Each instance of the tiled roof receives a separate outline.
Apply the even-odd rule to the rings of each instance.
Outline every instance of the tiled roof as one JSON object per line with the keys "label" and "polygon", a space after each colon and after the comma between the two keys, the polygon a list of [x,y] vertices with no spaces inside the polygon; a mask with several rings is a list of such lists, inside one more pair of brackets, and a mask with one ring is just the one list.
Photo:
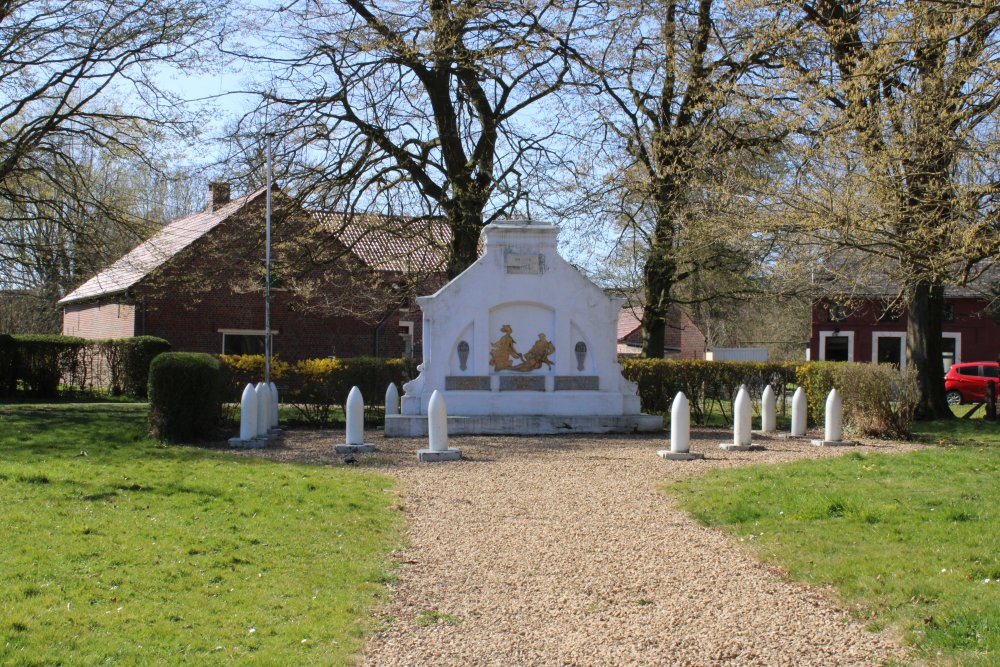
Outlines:
{"label": "tiled roof", "polygon": [[619,312],[617,331],[617,340],[622,341],[636,331],[642,325],[643,308],[640,306],[623,306]]}
{"label": "tiled roof", "polygon": [[61,304],[125,291],[182,250],[203,236],[249,202],[264,193],[265,189],[261,188],[250,194],[232,201],[214,210],[205,210],[180,218],[165,225],[162,229],[107,268],[85,282],[60,300]]}
{"label": "tiled roof", "polygon": [[451,237],[450,229],[443,221],[372,214],[360,214],[350,215],[338,212],[323,212],[314,211],[313,215],[364,263],[376,271],[407,273],[424,273],[444,271]]}
{"label": "tiled roof", "polygon": [[[896,298],[902,292],[902,285],[894,274],[894,266],[891,262],[876,266],[869,258],[848,254],[827,261],[813,272],[813,285],[816,296],[832,298]],[[1000,262],[994,259],[984,261],[975,266],[973,272],[974,278],[964,285],[946,285],[944,290],[946,298],[993,298],[995,290],[1000,283]]]}
{"label": "tiled roof", "polygon": [[[349,217],[342,213],[313,212],[314,216],[362,261],[376,271],[411,273],[444,271],[450,234],[448,227],[441,222],[366,214]],[[264,187],[212,211],[201,211],[173,221],[107,268],[78,287],[59,301],[65,303],[123,292],[135,285],[150,273],[224,221],[248,203],[264,194]]]}

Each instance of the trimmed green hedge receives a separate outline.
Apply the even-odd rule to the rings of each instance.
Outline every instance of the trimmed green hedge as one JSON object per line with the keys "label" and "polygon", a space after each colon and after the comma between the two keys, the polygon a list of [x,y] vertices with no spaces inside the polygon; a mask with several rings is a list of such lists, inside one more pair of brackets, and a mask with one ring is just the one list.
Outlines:
{"label": "trimmed green hedge", "polygon": [[49,398],[58,397],[62,377],[79,378],[81,367],[80,353],[89,344],[84,338],[54,335],[19,335],[13,337],[15,342],[14,379],[22,392],[30,396]]}
{"label": "trimmed green hedge", "polygon": [[[343,406],[351,387],[358,386],[364,398],[366,409],[366,421],[377,422],[382,419],[382,406],[386,389],[392,381],[402,390],[402,384],[416,376],[416,362],[411,359],[364,357],[311,359],[290,363],[274,359],[272,363],[272,378],[280,388],[282,403],[294,406],[305,424],[323,427],[331,426],[339,417],[338,408]],[[228,400],[238,402],[240,394],[247,383],[255,383],[263,380],[263,357],[259,355],[224,355],[220,358],[227,372]]]}
{"label": "trimmed green hedge", "polygon": [[161,353],[169,350],[170,345],[166,340],[148,336],[93,341],[75,337],[55,335],[0,335],[0,396],[22,395],[47,398],[93,390],[106,391],[114,395],[146,396],[150,361]]}
{"label": "trimmed green hedge", "polygon": [[220,418],[225,394],[224,373],[221,362],[214,356],[202,353],[167,352],[156,357],[150,365],[148,394],[150,403],[149,419],[152,436],[160,440],[171,441],[187,441],[209,438],[214,434]]}
{"label": "trimmed green hedge", "polygon": [[726,418],[731,417],[731,406],[740,385],[745,385],[753,398],[758,399],[766,386],[770,383],[779,401],[783,400],[785,386],[795,381],[797,363],[787,362],[686,361],[685,361],[675,360],[634,358],[621,360],[624,377],[637,383],[643,412],[667,415],[674,396],[681,390],[688,399],[694,424],[704,425],[715,407]]}

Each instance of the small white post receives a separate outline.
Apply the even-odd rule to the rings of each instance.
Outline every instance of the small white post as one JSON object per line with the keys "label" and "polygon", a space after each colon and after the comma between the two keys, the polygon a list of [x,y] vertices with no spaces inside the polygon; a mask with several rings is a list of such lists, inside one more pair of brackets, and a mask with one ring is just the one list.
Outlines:
{"label": "small white post", "polygon": [[443,452],[448,450],[447,415],[446,403],[443,395],[436,389],[432,394],[428,407],[428,425],[429,447],[432,452]]}
{"label": "small white post", "polygon": [[399,414],[399,395],[397,387],[394,383],[390,383],[385,394],[385,415],[387,416]]}
{"label": "small white post", "polygon": [[256,413],[257,403],[253,385],[248,382],[242,394],[241,404],[240,440],[247,441],[254,439],[257,435],[257,417]]}
{"label": "small white post", "polygon": [[447,410],[444,395],[436,389],[432,394],[427,408],[428,420],[428,427],[429,449],[418,449],[418,461],[440,461],[457,460],[461,458],[461,451],[456,448],[448,448]]}
{"label": "small white post", "polygon": [[269,390],[263,382],[259,382],[255,387],[255,391],[257,402],[257,434],[259,438],[267,435],[269,430],[270,410]]}
{"label": "small white post", "polygon": [[825,407],[824,434],[823,440],[812,440],[812,444],[820,446],[833,446],[855,444],[852,442],[844,442],[842,439],[843,434],[842,421],[842,400],[838,391],[834,387],[828,395]]}
{"label": "small white post", "polygon": [[345,405],[346,427],[346,444],[351,445],[359,445],[364,443],[364,406],[362,394],[357,386],[353,386],[350,391]]}
{"label": "small white post", "polygon": [[806,435],[807,425],[807,402],[806,395],[802,387],[798,386],[794,392],[792,402],[791,429],[790,435],[794,437],[801,437]]}
{"label": "small white post", "polygon": [[751,445],[752,409],[749,395],[744,385],[741,385],[734,403],[733,443],[720,443],[720,448],[732,451],[747,451]]}
{"label": "small white post", "polygon": [[279,394],[275,382],[270,382],[269,385],[270,392],[271,416],[271,427],[274,428],[278,427],[279,423]]}
{"label": "small white post", "polygon": [[346,428],[346,443],[334,446],[336,453],[341,454],[364,453],[373,452],[375,448],[374,444],[364,443],[364,403],[360,389],[355,385],[350,391],[345,406]]}
{"label": "small white post", "polygon": [[670,450],[663,450],[656,452],[660,457],[670,460],[689,460],[705,457],[700,453],[693,453],[689,452],[690,436],[690,414],[689,403],[683,392],[678,392],[672,401],[670,425]]}
{"label": "small white post", "polygon": [[761,433],[773,433],[776,429],[776,402],[775,395],[769,383],[763,391],[761,398]]}

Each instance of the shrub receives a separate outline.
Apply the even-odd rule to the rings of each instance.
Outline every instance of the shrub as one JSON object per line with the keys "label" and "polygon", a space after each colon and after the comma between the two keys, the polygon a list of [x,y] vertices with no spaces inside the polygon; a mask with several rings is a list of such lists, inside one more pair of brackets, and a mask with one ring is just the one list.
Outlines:
{"label": "shrub", "polygon": [[13,337],[7,334],[0,334],[0,397],[11,396],[16,391],[17,385],[16,367],[17,365],[17,351],[16,342]]}
{"label": "shrub", "polygon": [[24,392],[30,395],[49,398],[57,397],[61,380],[65,377],[72,383],[81,375],[82,361],[81,351],[86,347],[87,341],[82,338],[56,335],[19,335],[13,337],[17,348],[14,374]]}
{"label": "shrub", "polygon": [[674,396],[681,390],[688,398],[694,423],[704,424],[715,406],[726,420],[731,416],[731,405],[741,384],[746,386],[752,397],[758,398],[769,383],[779,398],[784,396],[785,385],[795,379],[795,364],[782,362],[689,361],[629,358],[621,361],[624,376],[637,384],[643,412],[667,414]]}
{"label": "shrub", "polygon": [[94,347],[106,365],[108,375],[107,380],[107,389],[114,396],[123,394],[143,398],[147,396],[150,364],[154,358],[170,349],[170,344],[165,339],[149,336],[141,336],[129,338],[94,341]]}
{"label": "shrub", "polygon": [[842,369],[840,378],[844,410],[844,425],[856,434],[893,438],[907,438],[911,435],[914,416],[919,400],[919,389],[916,371],[911,367],[901,375],[897,367],[890,365],[860,364],[849,364]]}
{"label": "shrub", "polygon": [[167,353],[156,356],[150,364],[148,394],[150,402],[150,418],[151,435],[157,439],[171,441],[202,439],[212,435],[219,421],[224,395],[224,375],[221,362],[212,355],[200,353]]}
{"label": "shrub", "polygon": [[[227,400],[238,401],[247,383],[254,384],[263,380],[265,360],[264,355],[218,355],[226,372]],[[276,381],[284,378],[290,369],[290,364],[281,361],[276,354],[271,361],[271,381]]]}

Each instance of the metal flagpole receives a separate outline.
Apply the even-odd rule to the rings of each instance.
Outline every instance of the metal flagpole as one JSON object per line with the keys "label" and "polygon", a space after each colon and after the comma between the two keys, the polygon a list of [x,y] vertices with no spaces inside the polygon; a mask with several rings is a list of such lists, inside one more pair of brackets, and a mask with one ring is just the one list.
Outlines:
{"label": "metal flagpole", "polygon": [[270,302],[271,280],[270,272],[271,256],[271,194],[272,180],[271,157],[271,137],[268,132],[266,139],[266,241],[265,268],[265,383],[269,385],[271,372],[272,338],[270,320]]}

